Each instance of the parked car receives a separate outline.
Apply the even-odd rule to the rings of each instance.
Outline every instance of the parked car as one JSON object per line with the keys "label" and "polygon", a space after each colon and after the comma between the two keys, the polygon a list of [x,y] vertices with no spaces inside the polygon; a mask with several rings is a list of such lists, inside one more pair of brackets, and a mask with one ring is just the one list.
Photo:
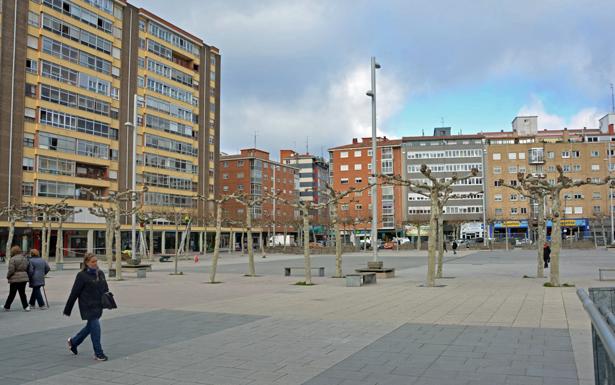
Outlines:
{"label": "parked car", "polygon": [[457,243],[458,247],[459,248],[464,247],[469,248],[470,246],[470,240],[464,239],[459,239],[455,241]]}
{"label": "parked car", "polygon": [[515,246],[522,246],[531,244],[531,240],[526,238],[524,239],[516,239],[515,242]]}

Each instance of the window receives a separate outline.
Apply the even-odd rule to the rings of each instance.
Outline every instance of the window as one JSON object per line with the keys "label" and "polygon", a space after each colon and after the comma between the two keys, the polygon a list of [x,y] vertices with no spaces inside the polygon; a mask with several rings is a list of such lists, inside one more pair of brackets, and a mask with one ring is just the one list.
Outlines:
{"label": "window", "polygon": [[354,170],[358,171],[361,170],[362,170],[362,165],[360,164],[354,164]]}
{"label": "window", "polygon": [[340,158],[348,158],[348,152],[347,152],[343,151],[345,152],[340,152]]}
{"label": "window", "polygon": [[111,74],[111,62],[72,47],[44,36],[43,39],[43,45],[42,50],[44,52],[62,59],[91,69],[106,74]]}
{"label": "window", "polygon": [[362,210],[363,208],[362,204],[355,204],[355,210]]}
{"label": "window", "polygon": [[592,195],[592,199],[595,200],[600,200],[601,198],[601,193],[599,192],[593,192]]}
{"label": "window", "polygon": [[34,147],[34,134],[28,133],[24,133],[23,136],[24,147],[28,147],[30,148]]}
{"label": "window", "polygon": [[367,152],[367,154],[370,158],[372,156],[373,152],[370,148]]}
{"label": "window", "polygon": [[501,174],[501,167],[494,167],[493,169],[493,173],[496,174]]}
{"label": "window", "polygon": [[237,167],[243,167],[244,165],[244,161],[242,160],[238,160],[237,163]]}
{"label": "window", "polygon": [[36,36],[28,35],[27,38],[27,47],[30,48],[38,50],[38,39]]}
{"label": "window", "polygon": [[348,178],[341,178],[340,181],[340,183],[344,185],[344,184],[348,184],[349,181]]}
{"label": "window", "polygon": [[592,207],[592,212],[595,214],[599,214],[601,211],[601,206],[597,205],[596,205]]}
{"label": "window", "polygon": [[245,176],[243,172],[240,172],[236,174],[236,178],[241,179],[245,177],[243,176]]}
{"label": "window", "polygon": [[342,211],[348,211],[349,209],[349,205],[347,204],[344,204],[340,205],[341,212]]}
{"label": "window", "polygon": [[565,207],[565,211],[564,209],[565,214],[572,214],[573,212],[573,208],[571,207]]}
{"label": "window", "polygon": [[355,179],[355,183],[359,184],[362,183],[362,178],[360,177],[356,177]]}
{"label": "window", "polygon": [[27,120],[34,121],[35,121],[36,117],[36,110],[26,107],[24,110],[24,116],[25,116]]}
{"label": "window", "polygon": [[509,166],[508,169],[508,173],[515,174],[517,173],[517,167],[515,166]]}
{"label": "window", "polygon": [[576,206],[578,207],[574,207],[574,214],[583,214],[583,207],[582,207]]}
{"label": "window", "polygon": [[105,116],[110,116],[110,104],[106,102],[87,96],[68,91],[67,90],[42,84],[41,87],[41,100],[43,100],[62,105]]}
{"label": "window", "polygon": [[22,160],[22,170],[27,171],[33,171],[34,169],[34,159],[32,158],[28,158],[24,157]]}
{"label": "window", "polygon": [[552,165],[551,165],[547,167],[547,171],[551,173],[556,172],[556,167]]}
{"label": "window", "polygon": [[563,172],[570,172],[571,170],[571,165],[567,164],[562,166]]}
{"label": "window", "polygon": [[227,180],[228,178],[229,180],[229,175],[227,173],[223,173],[223,179]]}
{"label": "window", "polygon": [[36,60],[32,59],[26,59],[26,71],[30,73],[38,73],[38,63]]}
{"label": "window", "polygon": [[53,181],[47,181],[39,180],[37,186],[38,196],[47,197],[69,198],[73,198],[76,196],[75,191],[75,184],[57,182]]}
{"label": "window", "polygon": [[522,207],[521,209],[520,207],[520,213],[523,214],[527,214],[527,209],[526,207]]}
{"label": "window", "polygon": [[499,202],[503,201],[502,200],[502,194],[495,194],[494,197],[494,201]]}
{"label": "window", "polygon": [[573,158],[580,158],[581,156],[580,151],[579,151],[576,150],[571,152]]}
{"label": "window", "polygon": [[508,153],[508,159],[511,160],[516,160],[517,158],[517,153]]}
{"label": "window", "polygon": [[354,153],[354,157],[361,157],[362,155],[362,151],[360,150],[355,150]]}
{"label": "window", "polygon": [[513,215],[517,215],[518,213],[518,209],[516,208],[511,208],[510,210],[510,214]]}
{"label": "window", "polygon": [[501,216],[503,213],[503,209],[501,208],[496,208],[495,211],[495,215],[497,216]]}
{"label": "window", "polygon": [[34,188],[33,183],[25,182],[23,182],[22,185],[22,196],[33,196],[34,190]]}
{"label": "window", "polygon": [[[108,124],[57,111],[41,108],[39,120],[41,124],[43,124],[75,131],[102,137],[116,140],[118,137],[118,130],[109,126]],[[45,100],[42,92],[41,98]]]}
{"label": "window", "polygon": [[547,153],[547,158],[550,159],[554,159],[555,157],[555,152],[551,151]]}
{"label": "window", "polygon": [[493,153],[493,160],[501,160],[501,154],[499,153]]}
{"label": "window", "polygon": [[591,171],[598,171],[600,170],[600,166],[597,164],[592,164],[591,167]]}
{"label": "window", "polygon": [[349,169],[348,165],[342,164],[344,165],[340,165],[340,171],[348,171]]}
{"label": "window", "polygon": [[561,157],[564,158],[570,158],[570,152],[568,151],[564,151],[561,153]]}
{"label": "window", "polygon": [[573,197],[575,200],[580,200],[584,199],[584,198],[583,194],[579,193],[575,193],[574,192]]}
{"label": "window", "polygon": [[39,16],[37,13],[30,11],[28,13],[28,24],[29,24],[35,27],[39,27]]}
{"label": "window", "polygon": [[112,42],[73,25],[44,13],[42,15],[42,24],[43,28],[63,37],[68,38],[79,43],[107,54],[111,54],[112,50]]}
{"label": "window", "polygon": [[522,152],[518,153],[518,159],[523,160],[525,160],[526,156],[526,154]]}
{"label": "window", "polygon": [[573,170],[576,172],[580,172],[581,170],[582,169],[580,164],[577,164],[573,165]]}
{"label": "window", "polygon": [[524,173],[525,175],[526,171],[526,168],[523,166],[519,166],[518,168],[518,172],[520,173]]}
{"label": "window", "polygon": [[495,182],[494,180],[494,185],[495,187],[499,187],[502,186],[502,181],[498,180],[496,180]]}
{"label": "window", "polygon": [[510,194],[509,199],[511,201],[517,201],[518,199],[518,195],[516,194]]}
{"label": "window", "polygon": [[591,151],[591,157],[598,157],[600,156],[600,152],[598,151]]}

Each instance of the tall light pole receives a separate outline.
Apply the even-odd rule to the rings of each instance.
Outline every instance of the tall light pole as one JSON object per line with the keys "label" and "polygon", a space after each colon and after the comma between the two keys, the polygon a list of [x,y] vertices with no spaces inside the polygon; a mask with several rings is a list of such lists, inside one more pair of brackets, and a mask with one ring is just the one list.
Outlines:
{"label": "tall light pole", "polygon": [[[124,123],[127,130],[132,128],[132,150],[131,154],[132,158],[131,167],[132,165],[131,186],[132,192],[136,191],[136,156],[137,128],[137,94],[134,95],[133,116],[133,121]],[[136,242],[136,213],[134,209],[136,202],[131,198],[131,207],[132,211],[131,224],[131,258],[133,261],[137,261]]]}
{"label": "tall light pole", "polygon": [[371,245],[373,254],[373,260],[378,261],[377,228],[378,224],[377,193],[376,177],[377,173],[377,141],[376,118],[376,70],[382,67],[377,63],[375,57],[371,57],[371,90],[367,91],[367,96],[371,97],[372,115],[372,157],[371,162],[372,170],[372,174],[370,182],[374,183],[372,187],[372,197],[371,199],[372,205]]}
{"label": "tall light pole", "polygon": [[[614,189],[610,188],[610,184],[609,182],[608,194],[609,192],[610,218],[610,226],[611,244],[615,244],[614,224],[613,199],[613,190]],[[608,157],[608,175],[611,176],[612,167],[611,144],[612,140],[612,136],[609,134],[607,155]]]}
{"label": "tall light pole", "polygon": [[483,205],[483,245],[486,247],[488,243],[489,230],[487,226],[487,204],[486,197],[487,193],[486,184],[486,166],[485,159],[487,154],[486,143],[484,142],[481,149],[482,159],[482,170],[481,172],[483,192],[482,191],[483,197],[482,201]]}

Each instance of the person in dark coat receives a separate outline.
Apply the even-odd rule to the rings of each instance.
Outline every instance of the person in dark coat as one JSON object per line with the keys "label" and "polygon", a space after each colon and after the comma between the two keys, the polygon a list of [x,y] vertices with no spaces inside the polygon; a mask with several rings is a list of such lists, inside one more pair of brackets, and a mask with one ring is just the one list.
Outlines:
{"label": "person in dark coat", "polygon": [[38,250],[32,249],[30,252],[30,262],[28,270],[28,273],[30,281],[30,287],[33,289],[30,297],[29,304],[31,308],[35,306],[35,302],[37,302],[41,310],[46,310],[47,308],[45,301],[41,292],[42,288],[45,284],[45,277],[50,270],[48,263],[40,257]]}
{"label": "person in dark coat", "polygon": [[102,295],[109,291],[104,272],[98,268],[96,256],[91,253],[87,253],[83,262],[83,269],[77,275],[63,313],[67,316],[71,314],[75,301],[79,300],[79,307],[81,318],[87,322],[86,326],[79,331],[76,335],[68,339],[68,348],[74,355],[78,354],[77,348],[85,339],[89,335],[92,341],[95,356],[94,358],[99,361],[105,361],[108,359],[103,351],[101,343],[101,329],[99,320],[102,315],[103,310],[102,303]]}
{"label": "person in dark coat", "polygon": [[548,244],[549,243],[545,243],[543,248],[543,252],[544,268],[548,268],[549,267],[551,250]]}
{"label": "person in dark coat", "polygon": [[4,310],[9,311],[12,303],[17,293],[19,293],[22,305],[25,311],[30,311],[25,290],[29,280],[28,273],[28,269],[29,263],[27,258],[22,253],[20,246],[13,246],[10,251],[11,257],[8,263],[7,279],[10,286],[9,294],[4,305]]}
{"label": "person in dark coat", "polygon": [[456,241],[453,241],[452,245],[452,249],[454,253],[455,255],[456,253],[456,251],[458,247],[458,245]]}

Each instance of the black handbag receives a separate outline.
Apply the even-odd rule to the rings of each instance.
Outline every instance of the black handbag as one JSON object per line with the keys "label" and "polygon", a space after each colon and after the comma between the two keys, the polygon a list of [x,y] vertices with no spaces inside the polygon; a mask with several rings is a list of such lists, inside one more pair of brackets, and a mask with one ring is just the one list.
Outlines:
{"label": "black handbag", "polygon": [[111,292],[107,292],[102,294],[102,307],[105,309],[116,309],[117,305]]}

